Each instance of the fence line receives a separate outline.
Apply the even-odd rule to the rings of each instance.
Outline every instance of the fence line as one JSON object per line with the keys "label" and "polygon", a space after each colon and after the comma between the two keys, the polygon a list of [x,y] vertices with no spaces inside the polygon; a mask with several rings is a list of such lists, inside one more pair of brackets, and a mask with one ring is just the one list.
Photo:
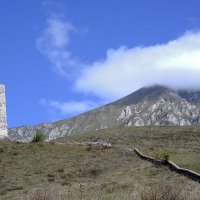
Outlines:
{"label": "fence line", "polygon": [[152,157],[147,156],[142,153],[136,148],[134,148],[134,151],[141,159],[146,160],[155,164],[159,164],[165,166],[166,166],[172,171],[174,171],[179,174],[183,175],[199,183],[200,183],[200,174],[197,173],[191,170],[183,168],[180,167],[173,162],[168,160],[159,160],[155,159]]}

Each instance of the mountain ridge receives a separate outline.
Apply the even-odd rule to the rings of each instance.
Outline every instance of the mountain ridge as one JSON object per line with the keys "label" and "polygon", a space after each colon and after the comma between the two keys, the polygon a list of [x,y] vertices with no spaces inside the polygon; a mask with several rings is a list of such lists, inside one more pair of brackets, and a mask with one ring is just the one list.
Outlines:
{"label": "mountain ridge", "polygon": [[144,87],[118,100],[90,111],[88,111],[72,118],[49,123],[45,123],[34,126],[26,126],[9,129],[8,132],[10,139],[25,142],[31,141],[34,134],[41,132],[46,135],[47,140],[50,140],[67,135],[81,134],[82,133],[101,129],[118,127],[139,126],[171,126],[175,125],[179,126],[190,125],[200,125],[200,91],[182,90],[176,90],[160,85],[155,85],[150,87]]}

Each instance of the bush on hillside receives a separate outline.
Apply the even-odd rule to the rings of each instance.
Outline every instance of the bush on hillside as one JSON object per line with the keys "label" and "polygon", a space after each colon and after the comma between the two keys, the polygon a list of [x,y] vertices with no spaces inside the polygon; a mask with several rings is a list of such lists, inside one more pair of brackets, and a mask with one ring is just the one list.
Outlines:
{"label": "bush on hillside", "polygon": [[171,156],[171,152],[167,151],[162,151],[164,152],[160,152],[155,155],[155,157],[157,160],[168,161]]}
{"label": "bush on hillside", "polygon": [[33,138],[31,142],[33,143],[42,142],[44,141],[45,137],[43,133],[36,133]]}

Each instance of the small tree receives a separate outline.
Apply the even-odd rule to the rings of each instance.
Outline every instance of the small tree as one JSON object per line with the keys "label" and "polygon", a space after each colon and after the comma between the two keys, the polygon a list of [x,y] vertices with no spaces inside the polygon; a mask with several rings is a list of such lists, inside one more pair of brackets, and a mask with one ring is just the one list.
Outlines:
{"label": "small tree", "polygon": [[33,138],[31,142],[33,143],[42,142],[44,141],[45,137],[43,133],[36,133]]}

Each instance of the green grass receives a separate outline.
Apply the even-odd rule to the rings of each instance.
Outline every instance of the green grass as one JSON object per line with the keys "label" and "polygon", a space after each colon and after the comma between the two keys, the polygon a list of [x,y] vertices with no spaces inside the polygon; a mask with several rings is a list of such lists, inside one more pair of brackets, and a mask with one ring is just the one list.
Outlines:
{"label": "green grass", "polygon": [[[188,200],[198,199],[200,194],[200,184],[193,182],[187,178],[170,171],[164,167],[159,167],[140,159],[132,152],[128,150],[135,147],[147,155],[153,156],[160,152],[170,151],[170,159],[181,166],[200,172],[200,161],[199,156],[200,148],[199,144],[200,138],[200,134],[199,127],[134,127],[136,128],[112,129],[108,129],[80,135],[61,138],[53,142],[45,143],[21,144],[5,141],[0,142],[0,199],[4,200],[11,199],[28,199],[37,188],[50,191],[50,194],[53,190],[53,195],[59,195],[61,199],[133,199],[140,200],[142,192],[150,187],[163,184],[169,185],[174,187],[178,184],[181,188],[183,194],[188,195]],[[100,138],[107,140],[112,144],[112,148],[104,148],[93,146],[68,144],[71,142],[94,142]]]}

